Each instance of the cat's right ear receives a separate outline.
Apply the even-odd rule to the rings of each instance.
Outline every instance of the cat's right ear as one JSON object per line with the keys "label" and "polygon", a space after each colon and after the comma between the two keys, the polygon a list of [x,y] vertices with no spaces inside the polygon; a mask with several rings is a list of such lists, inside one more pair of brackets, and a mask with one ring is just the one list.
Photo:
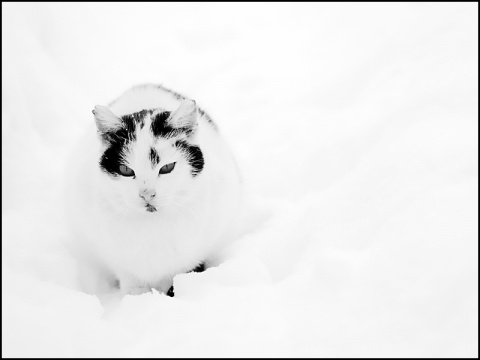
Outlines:
{"label": "cat's right ear", "polygon": [[95,121],[97,127],[101,134],[109,132],[114,131],[122,127],[122,123],[121,119],[105,106],[98,105],[91,111],[94,115]]}

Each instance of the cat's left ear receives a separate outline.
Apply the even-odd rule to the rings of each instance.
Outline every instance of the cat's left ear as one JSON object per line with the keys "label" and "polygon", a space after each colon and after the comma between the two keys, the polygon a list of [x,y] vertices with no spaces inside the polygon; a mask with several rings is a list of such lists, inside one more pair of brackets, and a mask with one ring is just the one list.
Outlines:
{"label": "cat's left ear", "polygon": [[114,131],[122,127],[122,122],[120,118],[114,114],[111,110],[104,106],[98,105],[91,111],[94,115],[97,128],[101,133],[105,133],[110,131]]}
{"label": "cat's left ear", "polygon": [[197,112],[196,101],[189,99],[184,99],[177,110],[173,112],[167,121],[172,127],[177,128],[185,128],[190,130],[194,130],[197,125]]}

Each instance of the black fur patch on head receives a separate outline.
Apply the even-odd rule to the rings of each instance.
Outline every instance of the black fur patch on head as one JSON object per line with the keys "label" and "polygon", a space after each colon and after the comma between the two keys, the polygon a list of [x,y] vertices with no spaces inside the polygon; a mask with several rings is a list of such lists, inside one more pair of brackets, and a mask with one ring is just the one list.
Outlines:
{"label": "black fur patch on head", "polygon": [[151,147],[149,155],[149,158],[152,164],[152,168],[153,168],[160,162],[160,158],[155,148]]}
{"label": "black fur patch on head", "polygon": [[120,176],[119,165],[123,163],[122,154],[123,151],[128,144],[136,140],[136,128],[138,124],[142,128],[144,127],[146,114],[151,114],[154,110],[144,110],[131,114],[125,115],[121,117],[122,127],[117,130],[110,131],[100,134],[106,143],[107,147],[99,162],[101,169],[107,173],[115,177]]}
{"label": "black fur patch on head", "polygon": [[147,114],[152,114],[153,110],[144,110],[131,114],[125,115],[121,117],[122,121],[127,127],[128,131],[134,131],[137,124],[140,125],[140,129],[143,129],[145,122],[145,118]]}
{"label": "black fur patch on head", "polygon": [[151,130],[154,136],[157,137],[170,138],[175,137],[183,133],[185,133],[187,136],[191,134],[193,130],[187,127],[174,127],[170,125],[167,120],[172,112],[165,111],[155,115],[152,119]]}
{"label": "black fur patch on head", "polygon": [[178,140],[174,145],[186,154],[187,160],[192,168],[191,173],[193,177],[197,176],[203,169],[204,165],[204,161],[203,154],[199,147],[195,145],[192,145],[187,142],[183,140]]}
{"label": "black fur patch on head", "polygon": [[99,163],[102,170],[116,177],[121,175],[119,171],[119,165],[123,163],[122,158],[122,152],[126,145],[134,138],[134,134],[129,133],[126,128],[122,128],[114,132],[105,133],[104,139],[108,142],[108,147],[103,154],[100,159]]}
{"label": "black fur patch on head", "polygon": [[175,132],[175,129],[168,124],[167,121],[170,115],[170,112],[166,111],[163,112],[158,114],[156,114],[153,118],[152,116],[151,130],[152,132],[155,137],[168,137],[171,133]]}

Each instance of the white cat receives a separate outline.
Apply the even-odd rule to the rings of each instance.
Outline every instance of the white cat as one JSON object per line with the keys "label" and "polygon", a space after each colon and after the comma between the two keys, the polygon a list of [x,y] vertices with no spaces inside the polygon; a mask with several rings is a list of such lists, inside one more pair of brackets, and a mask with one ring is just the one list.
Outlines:
{"label": "white cat", "polygon": [[122,294],[138,294],[154,288],[163,292],[169,291],[175,274],[189,271],[214,258],[233,237],[239,207],[241,187],[239,173],[233,155],[210,117],[191,100],[158,85],[142,85],[130,89],[108,106],[94,106],[92,126],[77,147],[69,165],[68,207],[75,237],[74,250],[80,261],[80,278],[84,291],[96,294],[106,293],[118,284]]}

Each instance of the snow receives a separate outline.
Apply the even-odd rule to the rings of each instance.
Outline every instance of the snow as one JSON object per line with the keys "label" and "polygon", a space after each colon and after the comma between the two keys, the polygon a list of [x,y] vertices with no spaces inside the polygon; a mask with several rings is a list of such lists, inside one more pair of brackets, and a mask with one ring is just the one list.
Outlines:
{"label": "snow", "polygon": [[[478,357],[478,3],[261,3],[98,3],[2,3],[2,357],[114,357],[229,356],[362,357],[367,356]],[[65,166],[68,151],[92,116],[94,105],[105,105],[131,86],[144,82],[161,84],[192,97],[215,119],[237,155],[245,183],[249,218],[242,224],[242,234],[223,263],[202,273],[177,275],[174,299],[155,292],[102,304],[97,297],[80,292],[76,282],[74,264],[63,244],[69,236],[63,207]]]}

